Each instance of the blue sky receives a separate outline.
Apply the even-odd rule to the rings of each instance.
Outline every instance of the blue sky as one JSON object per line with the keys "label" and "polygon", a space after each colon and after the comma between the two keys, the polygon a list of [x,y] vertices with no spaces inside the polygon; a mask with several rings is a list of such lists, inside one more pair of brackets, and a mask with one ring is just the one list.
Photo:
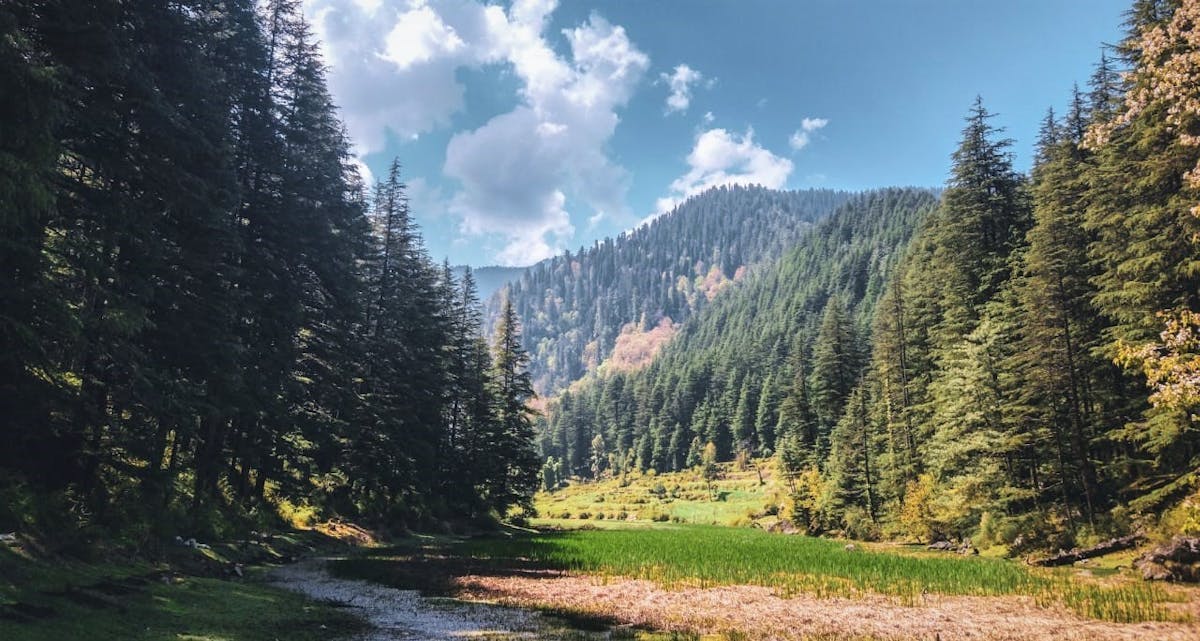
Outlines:
{"label": "blue sky", "polygon": [[738,182],[785,188],[826,187],[854,190],[893,185],[941,186],[967,110],[977,93],[1014,140],[1018,168],[1027,169],[1038,124],[1048,107],[1062,108],[1075,82],[1085,84],[1103,44],[1117,42],[1127,0],[739,0],[620,0],[608,2],[525,0],[499,4],[460,0],[305,0],[306,10],[325,51],[333,91],[364,169],[378,177],[394,156],[402,160],[413,211],[433,258],[474,265],[523,265],[628,229],[708,186]]}

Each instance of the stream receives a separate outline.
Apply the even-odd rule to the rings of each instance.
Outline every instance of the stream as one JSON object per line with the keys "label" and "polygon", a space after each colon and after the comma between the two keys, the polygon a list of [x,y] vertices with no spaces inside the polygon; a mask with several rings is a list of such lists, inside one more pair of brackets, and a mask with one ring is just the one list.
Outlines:
{"label": "stream", "polygon": [[336,578],[330,574],[323,559],[310,559],[275,569],[269,575],[271,582],[277,586],[306,595],[314,599],[334,602],[355,609],[372,627],[362,633],[349,638],[354,641],[456,641],[464,638],[545,639],[540,633],[547,627],[543,617],[537,613],[510,607],[422,596],[419,591],[398,589],[358,580]]}

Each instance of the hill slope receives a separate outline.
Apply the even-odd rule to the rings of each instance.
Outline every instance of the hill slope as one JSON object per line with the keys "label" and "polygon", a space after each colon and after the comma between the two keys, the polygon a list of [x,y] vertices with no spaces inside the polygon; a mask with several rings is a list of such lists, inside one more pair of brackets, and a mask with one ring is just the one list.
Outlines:
{"label": "hill slope", "polygon": [[[872,311],[918,223],[937,203],[931,191],[891,188],[854,197],[807,235],[777,263],[766,265],[690,319],[651,365],[636,373],[617,372],[595,377],[561,395],[550,407],[539,445],[560,476],[592,476],[605,469],[678,470],[697,464],[700,444],[714,442],[719,460],[729,460],[736,450],[767,452],[775,448],[777,425],[794,417],[779,418],[792,381],[814,369],[848,389],[864,364],[862,349],[853,335],[864,334]],[[838,329],[848,334],[835,346],[822,327],[832,308],[842,310]],[[812,354],[828,347],[836,348],[832,355]],[[830,406],[840,399],[827,397]]]}
{"label": "hill slope", "polygon": [[[508,296],[522,320],[525,343],[532,356],[530,370],[538,393],[549,396],[595,368],[610,355],[621,332],[679,323],[705,306],[750,266],[777,258],[816,222],[824,218],[849,197],[847,193],[824,190],[785,192],[756,187],[718,187],[692,198],[669,213],[632,232],[536,264],[508,288]],[[499,294],[492,299],[493,318],[500,299]]]}

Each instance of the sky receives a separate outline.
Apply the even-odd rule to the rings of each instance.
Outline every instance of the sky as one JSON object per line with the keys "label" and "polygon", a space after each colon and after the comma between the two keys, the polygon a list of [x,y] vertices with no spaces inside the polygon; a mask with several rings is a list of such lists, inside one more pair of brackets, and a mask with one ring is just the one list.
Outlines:
{"label": "sky", "polygon": [[383,176],[392,158],[400,158],[412,210],[433,259],[472,265],[525,265],[630,229],[711,186],[738,183],[788,189],[944,185],[968,108],[978,94],[1011,139],[1017,168],[1027,170],[1038,127],[1048,108],[1064,109],[1074,82],[1084,87],[1104,43],[1118,42],[1128,0],[620,0],[605,2],[532,0],[492,3],[475,0],[303,0],[329,67],[329,85],[346,124],[360,168],[371,181]]}

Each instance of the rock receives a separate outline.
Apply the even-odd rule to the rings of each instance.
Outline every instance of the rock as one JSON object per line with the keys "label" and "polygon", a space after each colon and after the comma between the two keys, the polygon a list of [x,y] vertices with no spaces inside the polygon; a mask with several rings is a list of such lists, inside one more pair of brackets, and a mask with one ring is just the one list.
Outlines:
{"label": "rock", "polygon": [[780,519],[772,523],[766,528],[767,531],[772,533],[793,534],[797,534],[801,531],[789,519]]}
{"label": "rock", "polygon": [[927,550],[938,551],[956,551],[957,547],[949,541],[945,540],[941,540],[933,543],[927,546]]}
{"label": "rock", "polygon": [[854,543],[849,543],[844,547],[845,551],[849,552],[853,552],[857,550],[857,548]]}
{"label": "rock", "polygon": [[17,537],[15,531],[10,533],[4,533],[0,534],[0,543],[3,543],[7,545],[15,545],[17,542]]}
{"label": "rock", "polygon": [[1143,555],[1134,561],[1134,567],[1140,571],[1146,580],[1155,580],[1189,582],[1200,582],[1200,537],[1177,536],[1168,543],[1157,547]]}

